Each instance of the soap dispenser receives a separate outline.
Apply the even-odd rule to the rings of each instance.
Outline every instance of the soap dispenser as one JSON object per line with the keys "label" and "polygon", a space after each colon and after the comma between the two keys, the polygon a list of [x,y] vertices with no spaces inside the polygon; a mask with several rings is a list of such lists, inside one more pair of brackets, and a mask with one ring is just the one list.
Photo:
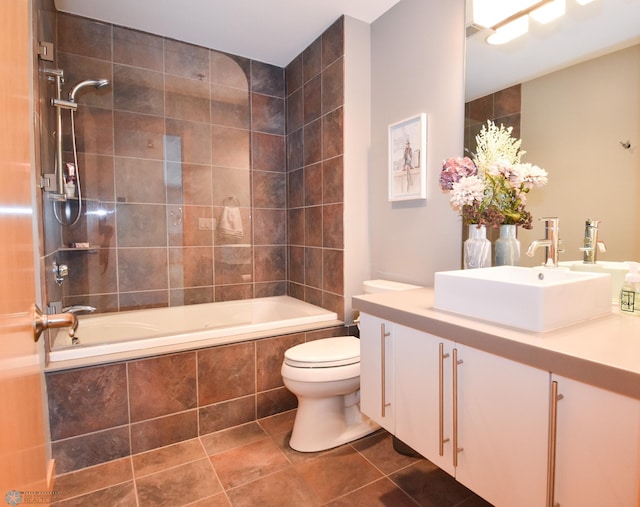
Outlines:
{"label": "soap dispenser", "polygon": [[638,271],[640,264],[636,262],[627,262],[630,271],[625,276],[625,280],[620,293],[620,311],[631,315],[640,316],[640,275]]}

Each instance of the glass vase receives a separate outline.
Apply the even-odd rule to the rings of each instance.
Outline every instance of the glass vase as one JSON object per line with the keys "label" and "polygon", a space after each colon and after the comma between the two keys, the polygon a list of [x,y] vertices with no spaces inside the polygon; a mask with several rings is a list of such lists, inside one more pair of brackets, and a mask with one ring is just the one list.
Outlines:
{"label": "glass vase", "polygon": [[516,236],[516,225],[511,224],[509,225],[501,225],[499,237],[495,242],[495,266],[507,265],[518,266],[520,263],[520,242]]}
{"label": "glass vase", "polygon": [[486,226],[474,224],[469,224],[469,237],[464,243],[464,250],[463,261],[465,269],[482,268],[491,266],[491,243],[486,236]]}

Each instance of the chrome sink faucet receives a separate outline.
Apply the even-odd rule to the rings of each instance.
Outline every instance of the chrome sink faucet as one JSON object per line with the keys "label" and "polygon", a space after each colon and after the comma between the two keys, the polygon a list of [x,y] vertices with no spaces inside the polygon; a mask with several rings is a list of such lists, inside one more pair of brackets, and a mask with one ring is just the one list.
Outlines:
{"label": "chrome sink faucet", "polygon": [[560,242],[559,235],[559,218],[555,217],[546,217],[538,219],[545,222],[545,238],[540,240],[534,240],[529,246],[526,252],[527,256],[532,257],[539,246],[540,247],[545,247],[546,249],[544,266],[551,268],[558,267],[558,255],[564,251],[559,249]]}
{"label": "chrome sink faucet", "polygon": [[606,252],[606,246],[604,242],[598,239],[599,224],[600,220],[587,219],[585,223],[584,246],[578,250],[583,251],[583,262],[586,264],[595,264],[597,259],[597,252]]}

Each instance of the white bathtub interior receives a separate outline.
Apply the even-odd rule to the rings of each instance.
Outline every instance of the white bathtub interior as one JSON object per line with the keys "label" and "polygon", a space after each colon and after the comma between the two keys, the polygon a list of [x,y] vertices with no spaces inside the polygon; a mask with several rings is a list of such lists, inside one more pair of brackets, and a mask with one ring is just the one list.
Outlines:
{"label": "white bathtub interior", "polygon": [[164,353],[192,348],[225,344],[274,335],[341,324],[336,313],[288,296],[275,296],[263,298],[131,311],[94,315],[80,316],[76,335],[78,343],[74,345],[65,328],[57,332],[49,353],[49,369],[55,369],[56,363],[73,361],[77,367],[83,360],[87,364],[96,363],[103,355],[118,360],[155,353]]}

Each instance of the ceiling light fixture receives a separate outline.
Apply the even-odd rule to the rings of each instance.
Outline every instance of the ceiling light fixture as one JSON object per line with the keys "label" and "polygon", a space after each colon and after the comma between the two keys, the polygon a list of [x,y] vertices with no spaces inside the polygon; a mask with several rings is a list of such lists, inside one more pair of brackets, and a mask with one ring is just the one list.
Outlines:
{"label": "ceiling light fixture", "polygon": [[488,36],[486,40],[489,44],[496,45],[503,44],[512,40],[528,32],[529,24],[529,18],[526,14],[499,26],[497,26],[492,34]]}
{"label": "ceiling light fixture", "polygon": [[534,20],[542,24],[548,23],[556,19],[565,14],[566,8],[566,0],[555,0],[532,11],[530,15]]}
{"label": "ceiling light fixture", "polygon": [[[563,15],[566,11],[566,0],[473,0],[473,24],[488,28],[494,32],[486,39],[489,44],[502,44],[528,32],[529,16],[540,23],[547,23]],[[594,0],[576,0],[583,5]]]}

